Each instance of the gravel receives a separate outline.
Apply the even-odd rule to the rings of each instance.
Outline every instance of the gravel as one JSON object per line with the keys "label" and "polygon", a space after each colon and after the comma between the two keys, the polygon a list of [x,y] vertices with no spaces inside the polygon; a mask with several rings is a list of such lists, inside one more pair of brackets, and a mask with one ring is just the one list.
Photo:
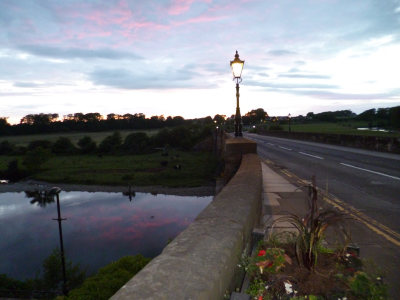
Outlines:
{"label": "gravel", "polygon": [[[31,190],[49,190],[53,187],[58,187],[63,191],[76,191],[99,192],[129,192],[129,186],[116,186],[94,185],[87,185],[65,184],[60,183],[56,184],[32,180],[26,180],[18,182],[0,185],[0,193],[21,192]],[[206,186],[190,188],[172,188],[157,186],[149,186],[143,187],[131,186],[131,192],[172,195],[181,196],[193,196],[202,197],[215,195],[215,186]]]}

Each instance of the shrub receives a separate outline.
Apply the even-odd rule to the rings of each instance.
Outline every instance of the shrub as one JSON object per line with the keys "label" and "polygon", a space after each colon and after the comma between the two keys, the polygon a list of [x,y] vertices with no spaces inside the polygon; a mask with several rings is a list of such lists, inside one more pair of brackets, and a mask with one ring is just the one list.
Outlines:
{"label": "shrub", "polygon": [[39,146],[27,152],[25,158],[24,158],[22,163],[28,170],[32,171],[36,171],[40,170],[41,166],[50,159],[51,155],[51,153],[50,149],[43,149],[43,148]]}
{"label": "shrub", "polygon": [[85,154],[92,153],[96,151],[97,150],[97,146],[90,136],[84,136],[83,138],[78,141],[78,143],[77,143],[80,148],[82,153]]}
{"label": "shrub", "polygon": [[270,125],[268,128],[268,130],[284,130],[284,128],[280,125]]}
{"label": "shrub", "polygon": [[52,148],[52,152],[56,154],[75,154],[77,149],[76,148],[75,146],[68,137],[59,137],[53,145]]}
{"label": "shrub", "polygon": [[14,159],[10,161],[9,160],[7,170],[5,173],[6,180],[7,179],[11,181],[17,181],[27,176],[27,172],[19,168],[19,161],[18,159]]}
{"label": "shrub", "polygon": [[7,140],[5,140],[0,143],[0,155],[7,155],[12,153],[14,149],[14,145]]}
{"label": "shrub", "polygon": [[52,142],[47,140],[35,140],[33,141],[32,141],[28,144],[27,149],[28,151],[40,147],[44,149],[51,149],[52,147]]}
{"label": "shrub", "polygon": [[145,132],[135,132],[130,134],[125,138],[123,146],[124,150],[128,152],[128,153],[135,154],[141,153],[147,146],[149,142],[149,138]]}
{"label": "shrub", "polygon": [[122,141],[121,134],[117,131],[111,135],[106,137],[100,144],[98,148],[99,152],[100,153],[104,154],[105,153],[114,153],[119,150],[122,143]]}
{"label": "shrub", "polygon": [[140,255],[135,256],[126,256],[100,269],[97,274],[86,279],[80,288],[70,291],[67,299],[74,300],[86,299],[87,300],[106,300],[116,293],[120,288],[143,268],[151,260]]}

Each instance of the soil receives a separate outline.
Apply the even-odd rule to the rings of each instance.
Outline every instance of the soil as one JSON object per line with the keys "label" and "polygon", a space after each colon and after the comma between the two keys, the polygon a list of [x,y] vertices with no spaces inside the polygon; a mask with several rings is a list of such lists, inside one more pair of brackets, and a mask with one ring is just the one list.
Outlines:
{"label": "soil", "polygon": [[[322,253],[318,255],[317,266],[314,271],[300,266],[295,253],[294,245],[280,245],[279,248],[285,249],[285,254],[291,258],[292,264],[285,263],[285,266],[276,274],[266,274],[261,278],[266,281],[268,285],[286,295],[286,290],[284,284],[286,282],[291,282],[293,290],[297,291],[297,295],[320,295],[324,297],[324,299],[335,299],[342,298],[348,288],[345,283],[335,276],[337,274],[349,275],[355,271],[355,267],[346,263],[335,254]],[[347,299],[352,299],[347,296]]]}

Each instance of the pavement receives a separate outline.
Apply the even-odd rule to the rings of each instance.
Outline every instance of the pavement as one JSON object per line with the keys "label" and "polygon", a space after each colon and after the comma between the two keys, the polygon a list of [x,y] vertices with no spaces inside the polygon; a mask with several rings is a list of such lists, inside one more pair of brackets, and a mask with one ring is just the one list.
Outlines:
{"label": "pavement", "polygon": [[[350,206],[331,195],[326,194],[319,190],[318,195],[318,206],[322,208],[333,207],[337,207],[343,211],[348,213],[346,220],[351,232],[351,238],[354,245],[360,248],[360,258],[365,259],[373,259],[377,265],[385,271],[386,275],[382,280],[391,286],[390,292],[392,299],[400,299],[400,235],[398,234],[370,219],[354,208]],[[302,179],[300,179],[286,171],[281,169],[268,160],[262,160],[263,186],[263,208],[259,228],[265,229],[265,240],[270,231],[273,221],[282,216],[284,212],[294,213],[298,215],[306,215],[308,211],[308,188],[298,188],[308,183]],[[286,222],[275,224],[273,231],[291,231],[295,230],[290,223]],[[331,245],[333,241],[325,241],[326,246]]]}

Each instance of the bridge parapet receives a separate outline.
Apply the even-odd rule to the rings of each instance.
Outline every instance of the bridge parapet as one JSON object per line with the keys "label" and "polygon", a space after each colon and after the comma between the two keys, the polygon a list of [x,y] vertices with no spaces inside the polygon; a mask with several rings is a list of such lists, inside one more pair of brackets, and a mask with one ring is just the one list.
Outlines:
{"label": "bridge parapet", "polygon": [[248,153],[257,154],[257,143],[251,140],[242,137],[238,137],[232,138],[228,134],[227,137],[224,141],[223,146],[223,153],[225,162],[224,181],[226,185],[229,182],[235,174],[239,168],[243,155]]}
{"label": "bridge parapet", "polygon": [[[251,231],[259,222],[261,208],[262,178],[261,163],[259,157],[255,154],[244,154],[240,166],[235,175],[216,197],[199,215],[192,224],[169,244],[160,255],[155,258],[112,297],[111,300],[140,299],[188,299],[205,300],[222,299],[226,290],[233,290],[240,285],[236,282],[238,269],[237,265],[241,254],[251,241]],[[227,150],[237,149],[239,142],[231,142],[232,147]]]}

